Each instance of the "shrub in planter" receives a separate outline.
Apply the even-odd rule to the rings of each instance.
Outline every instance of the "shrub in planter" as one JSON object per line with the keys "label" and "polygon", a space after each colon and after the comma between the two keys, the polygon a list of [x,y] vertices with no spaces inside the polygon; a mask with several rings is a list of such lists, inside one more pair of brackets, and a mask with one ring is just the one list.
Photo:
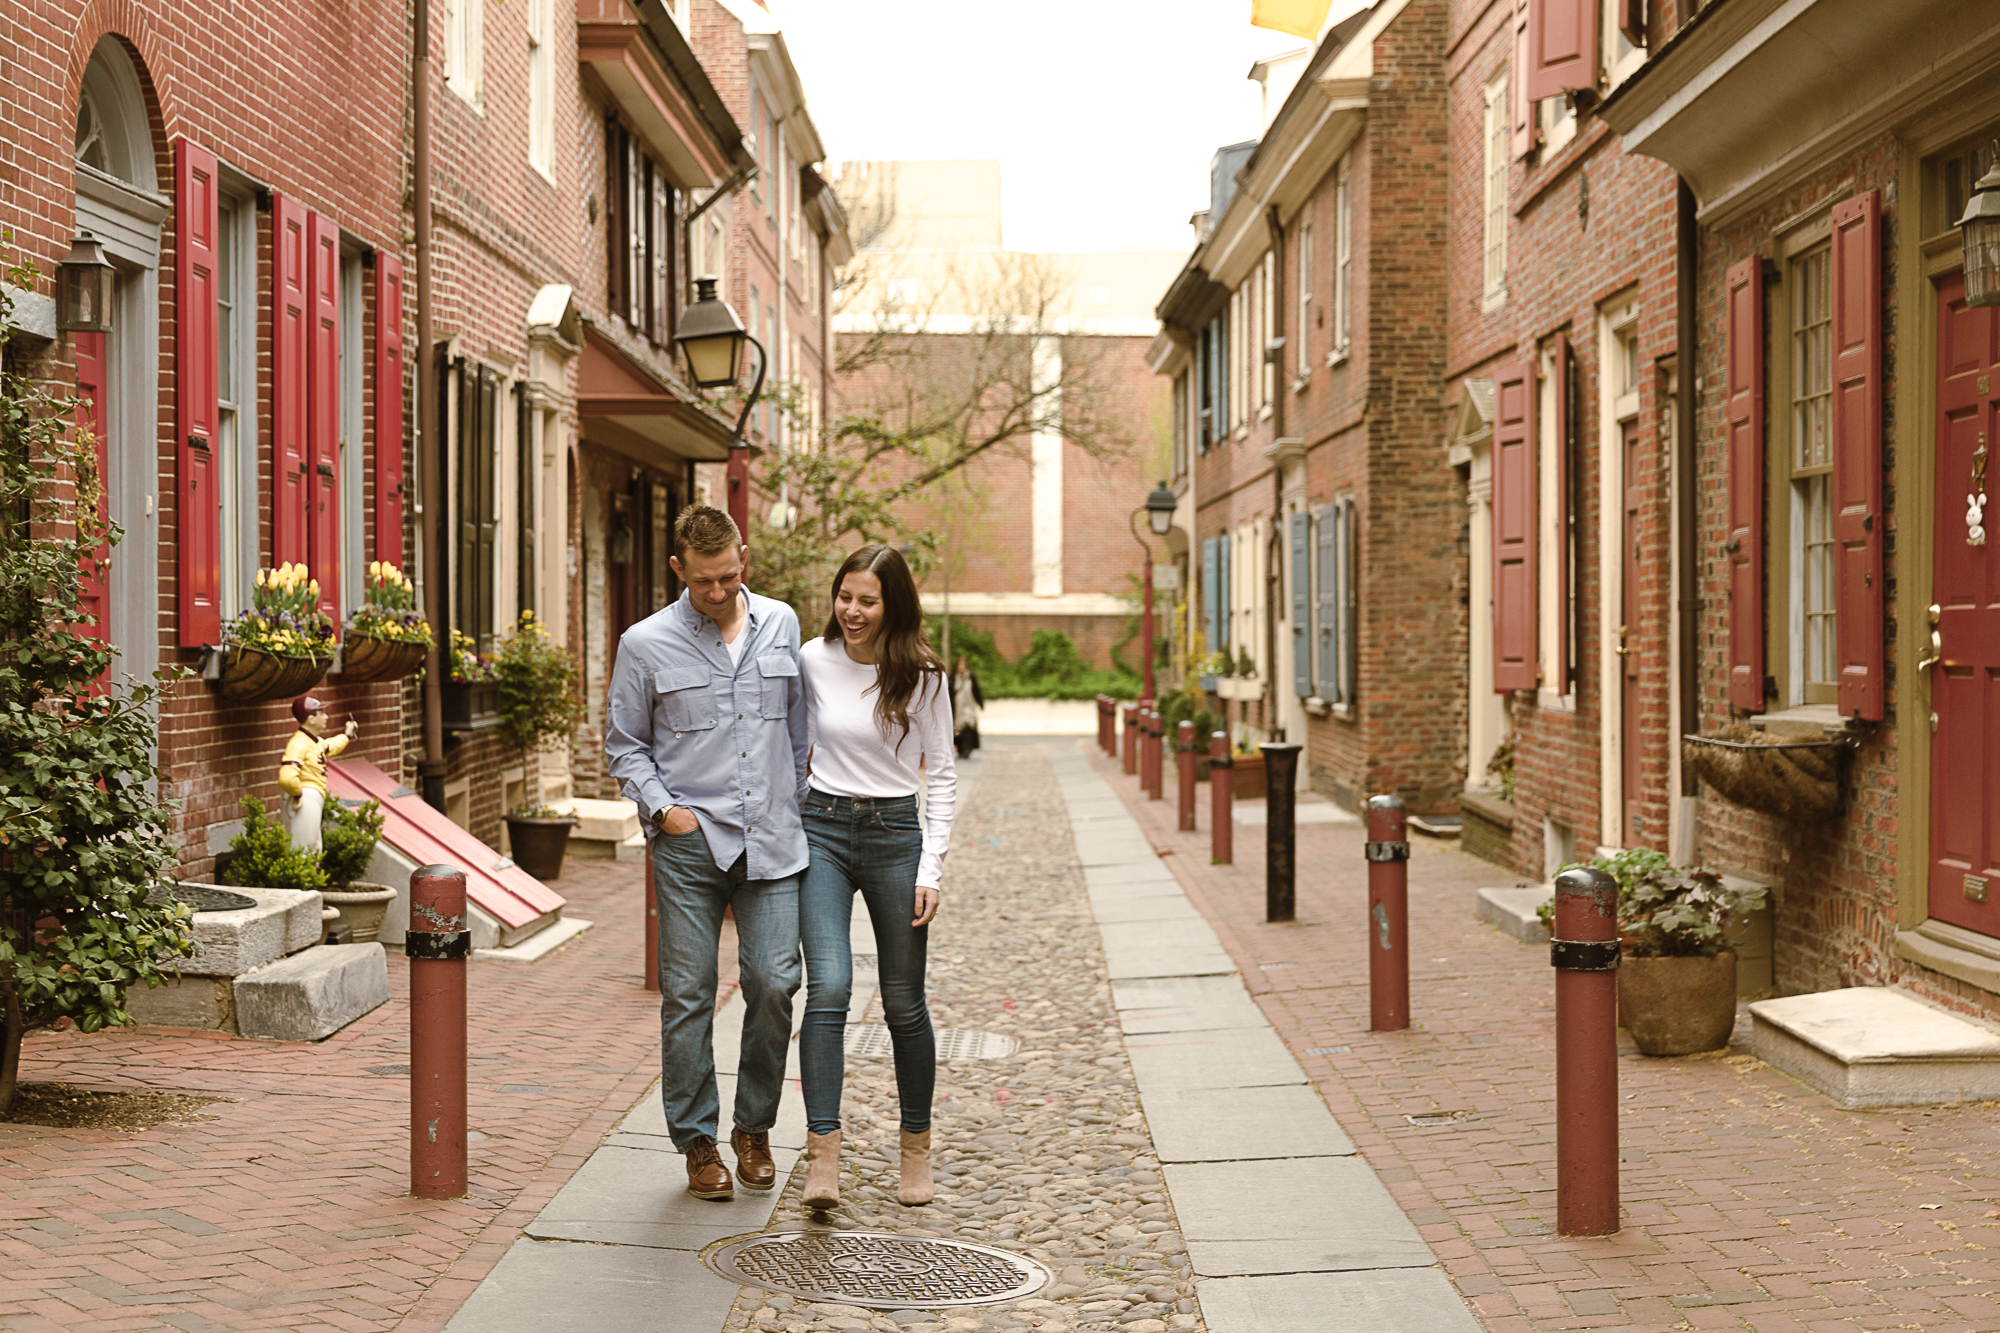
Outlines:
{"label": "shrub in planter", "polygon": [[[498,687],[501,732],[521,750],[524,768],[529,753],[569,743],[572,733],[585,717],[576,660],[563,646],[555,642],[533,612],[526,612],[497,652],[493,665]],[[507,816],[514,859],[538,879],[558,878],[572,821],[553,812],[525,814],[516,811]]]}
{"label": "shrub in planter", "polygon": [[[245,828],[230,841],[229,881],[236,886],[321,891],[328,888],[328,876],[319,854],[293,845],[285,828],[269,815],[261,799],[246,795],[241,802]],[[327,820],[334,818],[330,808],[326,813]]]}
{"label": "shrub in planter", "polygon": [[397,892],[393,886],[363,880],[385,825],[378,801],[370,800],[352,805],[336,799],[326,807],[322,832],[324,846],[320,860],[330,887],[323,893],[325,903],[339,910],[341,920],[351,928],[353,942],[364,943],[378,939],[380,924]]}

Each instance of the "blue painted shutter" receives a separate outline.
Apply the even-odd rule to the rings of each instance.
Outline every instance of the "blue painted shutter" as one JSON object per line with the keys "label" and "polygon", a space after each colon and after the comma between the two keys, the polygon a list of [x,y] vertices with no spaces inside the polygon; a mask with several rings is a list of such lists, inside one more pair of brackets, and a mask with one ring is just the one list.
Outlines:
{"label": "blue painted shutter", "polygon": [[1228,644],[1233,641],[1231,572],[1233,539],[1227,535],[1217,539],[1219,564],[1218,593],[1220,601],[1219,621],[1222,637],[1219,644]]}
{"label": "blue painted shutter", "polygon": [[1309,520],[1305,511],[1294,511],[1291,517],[1291,606],[1294,691],[1297,696],[1306,697],[1312,694],[1312,640],[1310,618],[1310,572],[1311,568]]}
{"label": "blue painted shutter", "polygon": [[1317,572],[1317,695],[1331,701],[1337,697],[1335,644],[1339,623],[1335,558],[1337,531],[1334,505],[1320,508],[1315,517]]}
{"label": "blue painted shutter", "polygon": [[1212,651],[1219,646],[1220,598],[1218,540],[1213,538],[1202,541],[1202,592],[1207,646]]}

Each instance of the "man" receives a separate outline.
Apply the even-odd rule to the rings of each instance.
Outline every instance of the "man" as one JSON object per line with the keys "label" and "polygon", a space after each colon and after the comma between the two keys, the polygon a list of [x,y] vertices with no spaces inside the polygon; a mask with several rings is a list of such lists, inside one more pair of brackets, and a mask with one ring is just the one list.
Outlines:
{"label": "man", "polygon": [[287,830],[293,846],[322,851],[322,816],[327,794],[327,760],[342,753],[358,733],[357,723],[350,717],[341,735],[326,738],[327,713],[325,703],[307,694],[294,700],[291,707],[299,728],[288,741],[280,766],[279,787],[289,799],[287,806]]}
{"label": "man", "polygon": [[686,1159],[689,1192],[700,1199],[730,1199],[734,1190],[716,1145],[719,1109],[712,1048],[720,930],[725,908],[734,910],[744,1019],[731,1144],[743,1186],[769,1190],[777,1178],[768,1143],[783,1084],[794,994],[801,984],[797,894],[808,851],[798,806],[807,784],[807,721],[798,664],[799,626],[791,608],[743,588],[745,547],[733,520],[705,504],[683,511],[675,525],[671,567],[687,588],[677,601],[626,631],[621,640],[607,700],[606,748],[610,770],[647,820],[658,914],[663,1050],[662,1102],[671,1138]]}

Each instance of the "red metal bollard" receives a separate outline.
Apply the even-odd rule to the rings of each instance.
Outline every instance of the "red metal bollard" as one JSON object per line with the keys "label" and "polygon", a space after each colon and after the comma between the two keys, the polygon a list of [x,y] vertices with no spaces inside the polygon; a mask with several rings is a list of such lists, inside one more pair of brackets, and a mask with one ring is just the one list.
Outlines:
{"label": "red metal bollard", "polygon": [[471,934],[466,929],[466,883],[463,871],[448,865],[427,865],[412,873],[410,918],[404,947],[410,962],[411,1194],[420,1198],[447,1199],[464,1197],[467,1192],[467,1026],[466,963],[471,951]]}
{"label": "red metal bollard", "polygon": [[1367,801],[1367,829],[1368,921],[1371,1030],[1382,1032],[1409,1028],[1408,843],[1405,803],[1396,795],[1378,795]]}
{"label": "red metal bollard", "polygon": [[1137,774],[1139,738],[1137,719],[1138,709],[1136,704],[1125,704],[1121,706],[1122,736],[1122,773],[1129,776]]}
{"label": "red metal bollard", "polygon": [[1615,970],[1619,963],[1616,880],[1602,871],[1578,867],[1556,876],[1550,962],[1556,969],[1556,1044],[1557,1234],[1575,1236],[1609,1235],[1619,1230],[1619,1188]]}
{"label": "red metal bollard", "polygon": [[649,838],[646,853],[646,874],[644,878],[644,990],[657,994],[660,990],[659,963],[659,920],[658,895],[654,880],[654,869]]}
{"label": "red metal bollard", "polygon": [[1233,772],[1228,732],[1218,731],[1212,734],[1209,744],[1211,796],[1211,863],[1221,865],[1233,864]]}
{"label": "red metal bollard", "polygon": [[1098,728],[1097,742],[1100,749],[1109,757],[1116,757],[1116,701],[1110,696],[1101,693],[1096,698]]}
{"label": "red metal bollard", "polygon": [[1149,801],[1163,800],[1163,719],[1156,709],[1147,709],[1144,715],[1142,736],[1144,781]]}
{"label": "red metal bollard", "polygon": [[1196,760],[1193,724],[1187,720],[1177,724],[1175,749],[1177,765],[1178,795],[1178,827],[1180,831],[1196,832]]}

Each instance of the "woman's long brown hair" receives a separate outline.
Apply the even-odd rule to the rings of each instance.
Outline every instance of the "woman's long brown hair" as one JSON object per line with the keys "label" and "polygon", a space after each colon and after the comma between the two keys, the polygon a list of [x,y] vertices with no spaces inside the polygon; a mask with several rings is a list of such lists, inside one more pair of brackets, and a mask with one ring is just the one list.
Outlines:
{"label": "woman's long brown hair", "polygon": [[853,572],[870,572],[879,580],[884,612],[874,642],[878,666],[876,717],[885,731],[892,726],[901,728],[897,749],[910,727],[910,708],[922,686],[943,687],[944,666],[924,636],[921,604],[915,581],[899,549],[885,544],[868,544],[850,554],[833,577],[830,599],[836,609],[827,622],[822,638],[830,643],[843,641],[838,618],[838,598],[844,578]]}

